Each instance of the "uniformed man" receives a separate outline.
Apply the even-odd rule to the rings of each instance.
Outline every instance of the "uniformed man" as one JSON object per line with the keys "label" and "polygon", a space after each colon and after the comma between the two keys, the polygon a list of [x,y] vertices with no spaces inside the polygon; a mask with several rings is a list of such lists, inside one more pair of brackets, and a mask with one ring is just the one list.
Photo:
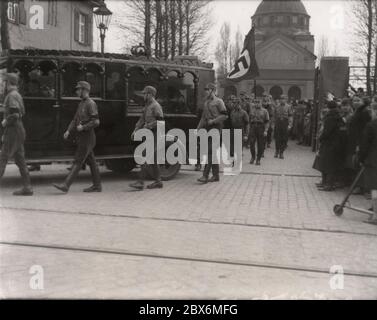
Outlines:
{"label": "uniformed man", "polygon": [[29,172],[25,161],[24,146],[25,136],[26,138],[25,130],[22,121],[22,119],[25,114],[25,109],[23,100],[17,88],[19,79],[17,74],[11,73],[6,75],[7,87],[7,94],[4,101],[4,116],[1,124],[5,129],[2,138],[2,147],[0,157],[0,179],[1,179],[5,171],[6,166],[10,158],[14,158],[14,160],[19,169],[23,183],[23,189],[14,192],[13,195],[20,196],[28,196],[33,195],[33,191],[31,185]]}
{"label": "uniformed man", "polygon": [[64,139],[68,139],[72,135],[76,135],[77,147],[74,162],[68,175],[62,184],[53,184],[54,187],[66,193],[68,192],[71,185],[78,174],[84,163],[89,165],[91,172],[93,184],[92,186],[83,190],[85,192],[101,192],[102,190],[100,176],[93,150],[96,144],[96,138],[94,130],[100,124],[97,105],[89,96],[91,87],[89,83],[85,81],[79,81],[76,87],[76,93],[81,99],[76,113],[67,130],[64,134]]}
{"label": "uniformed man", "polygon": [[293,113],[292,108],[287,102],[287,96],[282,95],[280,100],[275,108],[274,117],[275,124],[274,127],[274,134],[276,146],[275,154],[275,158],[284,159],[284,152],[287,146],[288,140],[288,135],[289,131],[292,127],[293,117]]}
{"label": "uniformed man", "polygon": [[[247,138],[249,134],[249,118],[248,113],[244,110],[242,108],[240,102],[240,100],[235,97],[234,96],[233,102],[234,108],[230,114],[231,130],[231,142],[234,140],[234,129],[238,129],[242,130],[242,134],[243,142],[246,140],[247,142]],[[235,144],[231,143],[231,156],[233,157],[234,155],[234,145]]]}
{"label": "uniformed man", "polygon": [[266,147],[269,148],[271,148],[270,147],[272,140],[273,125],[274,107],[273,101],[271,96],[266,94],[265,93],[263,97],[263,101],[262,105],[268,112],[270,120],[269,122],[269,126],[266,139]]}
{"label": "uniformed man", "polygon": [[249,114],[251,107],[251,98],[247,95],[245,91],[241,91],[240,94],[240,100],[241,108]]}
{"label": "uniformed man", "polygon": [[[249,137],[251,156],[250,164],[254,164],[256,159],[256,165],[260,165],[260,161],[262,157],[264,152],[265,142],[265,138],[266,138],[269,126],[269,118],[268,111],[262,107],[262,101],[258,99],[254,100],[255,107],[251,109],[250,114],[250,132]],[[256,154],[255,145],[257,142],[257,152]]]}
{"label": "uniformed man", "polygon": [[[197,129],[205,129],[208,131],[212,129],[219,130],[220,135],[223,127],[224,122],[228,117],[226,108],[222,99],[218,98],[216,95],[216,84],[210,83],[205,86],[206,98],[201,119],[198,125]],[[213,182],[219,181],[219,164],[213,164],[212,159],[212,154],[218,150],[212,150],[212,140],[209,136],[208,147],[207,163],[205,166],[202,177],[198,181],[202,183]],[[212,176],[209,180],[209,174],[212,168]]]}
{"label": "uniformed man", "polygon": [[145,106],[142,114],[135,126],[135,129],[132,135],[133,136],[137,130],[142,129],[142,128],[151,130],[154,136],[155,141],[154,146],[154,156],[153,163],[151,164],[146,163],[141,166],[141,170],[139,174],[139,179],[137,182],[130,184],[130,187],[140,190],[144,190],[144,181],[147,175],[147,170],[148,166],[152,166],[155,181],[147,186],[148,189],[161,188],[163,187],[163,183],[162,183],[159,164],[157,162],[157,122],[163,120],[163,111],[161,105],[156,101],[156,97],[157,91],[153,86],[146,86],[142,92],[144,96]]}

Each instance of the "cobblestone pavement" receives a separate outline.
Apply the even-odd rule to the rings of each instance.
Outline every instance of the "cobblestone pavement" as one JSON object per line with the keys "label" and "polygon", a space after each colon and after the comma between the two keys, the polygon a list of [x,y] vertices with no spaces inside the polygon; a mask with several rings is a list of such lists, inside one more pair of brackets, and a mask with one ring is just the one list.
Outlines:
{"label": "cobblestone pavement", "polygon": [[[83,173],[67,195],[60,194],[51,187],[51,182],[61,181],[67,172],[64,165],[43,166],[41,172],[32,173],[35,190],[35,197],[15,198],[10,194],[19,183],[16,169],[10,165],[1,187],[0,202],[0,294],[5,297],[66,297],[117,298],[148,297],[171,298],[175,297],[224,298],[377,298],[377,255],[375,254],[377,227],[363,223],[367,216],[348,210],[339,218],[332,213],[332,207],[343,199],[346,189],[330,193],[318,192],[313,184],[319,180],[318,173],[311,168],[314,155],[308,148],[298,147],[292,142],[284,160],[273,159],[273,150],[268,149],[260,167],[244,164],[243,172],[240,176],[222,176],[220,183],[201,185],[195,182],[200,174],[187,167],[173,180],[165,183],[162,190],[131,191],[127,184],[136,177],[136,172],[121,177],[102,169],[104,191],[100,194],[84,194],[80,191],[91,182],[87,171]],[[29,267],[34,264],[43,266],[45,274],[45,290],[30,290],[29,285]],[[329,267],[341,264],[345,273],[344,290],[331,290],[329,284]],[[368,203],[362,196],[353,196],[352,203],[360,207],[368,208]],[[250,158],[245,149],[244,163]]]}

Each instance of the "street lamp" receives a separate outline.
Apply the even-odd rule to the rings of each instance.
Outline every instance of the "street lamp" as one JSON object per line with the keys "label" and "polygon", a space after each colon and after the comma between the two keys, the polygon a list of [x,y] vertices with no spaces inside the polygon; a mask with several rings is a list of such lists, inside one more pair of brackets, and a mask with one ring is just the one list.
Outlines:
{"label": "street lamp", "polygon": [[103,1],[103,4],[95,10],[94,9],[94,14],[96,25],[100,32],[101,46],[101,52],[103,55],[104,51],[104,43],[106,30],[107,30],[111,20],[112,14],[112,13],[107,7],[105,3]]}

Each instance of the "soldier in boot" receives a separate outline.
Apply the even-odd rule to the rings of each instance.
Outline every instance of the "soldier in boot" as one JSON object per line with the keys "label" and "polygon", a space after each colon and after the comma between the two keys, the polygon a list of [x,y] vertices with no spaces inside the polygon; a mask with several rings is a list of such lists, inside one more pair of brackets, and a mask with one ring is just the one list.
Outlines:
{"label": "soldier in boot", "polygon": [[25,114],[25,109],[23,100],[17,88],[18,84],[18,75],[13,73],[6,74],[7,88],[7,94],[4,101],[4,117],[1,124],[4,128],[4,132],[2,138],[2,146],[0,158],[0,179],[1,179],[5,171],[6,166],[10,158],[14,158],[14,160],[19,169],[23,183],[23,189],[14,192],[13,195],[20,196],[28,196],[33,195],[33,191],[31,185],[29,172],[26,164],[24,151],[25,131],[22,121],[22,119]]}
{"label": "soldier in boot", "polygon": [[[218,130],[221,137],[221,131],[223,127],[224,122],[228,117],[226,108],[222,99],[218,98],[216,95],[216,85],[212,83],[208,83],[205,88],[206,94],[206,98],[201,119],[198,125],[197,129],[204,129],[208,131],[212,129]],[[220,146],[212,146],[212,137],[209,137],[208,146],[207,163],[203,171],[203,176],[197,180],[202,183],[213,182],[218,182],[220,178],[219,177],[219,163],[213,163],[213,155],[217,154],[217,149],[213,149],[213,147],[217,148]],[[209,174],[212,168],[212,176],[209,180]]]}
{"label": "soldier in boot", "polygon": [[143,113],[140,118],[136,124],[135,129],[132,135],[132,141],[134,135],[137,130],[142,129],[148,129],[152,131],[154,138],[154,156],[153,163],[145,163],[141,166],[141,170],[139,174],[139,179],[134,183],[130,184],[130,187],[140,190],[144,190],[144,180],[146,179],[148,166],[152,168],[155,181],[147,186],[148,189],[162,188],[163,184],[161,180],[160,168],[157,162],[157,152],[158,148],[157,143],[157,122],[163,119],[163,111],[161,106],[155,99],[157,91],[153,86],[146,86],[142,92],[144,96],[145,105]]}
{"label": "soldier in boot", "polygon": [[276,146],[275,154],[275,158],[284,159],[284,152],[287,147],[288,141],[288,135],[289,131],[292,127],[293,119],[293,112],[291,106],[287,102],[287,97],[284,95],[282,95],[279,104],[275,107],[274,118],[275,124],[274,128],[275,128],[274,134]]}
{"label": "soldier in boot", "polygon": [[74,163],[68,175],[62,184],[53,184],[54,187],[66,193],[68,192],[71,185],[78,174],[84,163],[89,164],[93,182],[92,186],[83,190],[85,192],[101,192],[102,188],[99,171],[94,154],[93,150],[96,144],[96,138],[94,130],[100,124],[97,105],[89,96],[90,90],[90,84],[85,81],[79,81],[76,87],[77,95],[82,99],[79,105],[76,113],[66,132],[64,134],[64,139],[68,139],[69,135],[76,134],[77,138],[77,146]]}
{"label": "soldier in boot", "polygon": [[[254,164],[256,159],[256,165],[260,165],[260,162],[264,152],[265,144],[265,139],[266,139],[269,126],[269,115],[267,110],[262,107],[262,102],[259,100],[255,100],[255,106],[250,112],[250,137],[249,139],[250,143],[250,147],[251,157],[250,164]],[[257,154],[255,148],[255,144],[257,144]]]}

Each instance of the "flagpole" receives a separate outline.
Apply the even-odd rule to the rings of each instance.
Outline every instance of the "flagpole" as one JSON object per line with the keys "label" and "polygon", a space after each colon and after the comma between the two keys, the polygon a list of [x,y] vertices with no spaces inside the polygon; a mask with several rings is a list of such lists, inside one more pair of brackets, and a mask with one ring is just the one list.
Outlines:
{"label": "flagpole", "polygon": [[[253,39],[254,37],[253,54],[254,58],[255,56],[255,25],[253,21],[252,26],[252,28],[254,36]],[[257,84],[256,77],[254,77],[254,97],[256,100],[257,96],[257,87],[256,89]]]}

